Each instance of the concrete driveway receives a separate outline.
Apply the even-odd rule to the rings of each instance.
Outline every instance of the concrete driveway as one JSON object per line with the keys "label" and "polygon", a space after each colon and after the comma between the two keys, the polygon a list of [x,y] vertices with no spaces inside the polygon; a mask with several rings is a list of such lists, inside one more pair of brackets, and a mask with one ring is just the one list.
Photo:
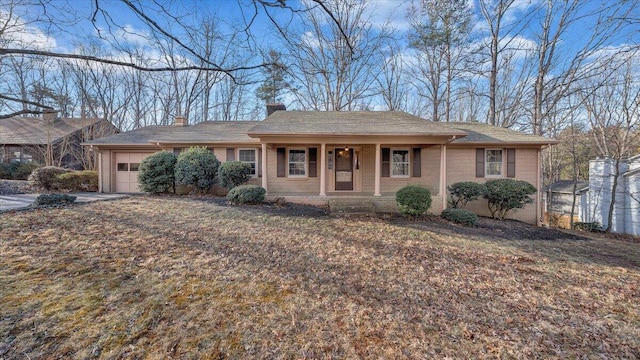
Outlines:
{"label": "concrete driveway", "polygon": [[[39,194],[19,194],[15,195],[0,195],[0,212],[5,211],[30,207],[34,202],[36,198]],[[69,194],[77,197],[74,203],[85,203],[95,201],[116,199],[129,197],[125,194],[111,194],[88,192],[81,193],[73,193]]]}

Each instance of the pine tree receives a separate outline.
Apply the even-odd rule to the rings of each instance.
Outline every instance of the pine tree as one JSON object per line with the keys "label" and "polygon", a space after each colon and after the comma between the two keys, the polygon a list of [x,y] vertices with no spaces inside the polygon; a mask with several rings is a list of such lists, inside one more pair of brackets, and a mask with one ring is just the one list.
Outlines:
{"label": "pine tree", "polygon": [[281,59],[282,54],[275,50],[270,50],[267,56],[265,63],[268,64],[264,69],[265,79],[256,91],[257,97],[267,103],[273,103],[280,102],[280,96],[285,90],[290,88],[290,83],[289,85],[287,70]]}

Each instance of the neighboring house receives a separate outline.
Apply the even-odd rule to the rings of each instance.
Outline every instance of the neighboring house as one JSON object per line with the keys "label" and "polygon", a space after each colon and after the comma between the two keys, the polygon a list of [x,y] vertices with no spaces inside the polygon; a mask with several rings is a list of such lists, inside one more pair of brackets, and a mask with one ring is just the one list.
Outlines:
{"label": "neighboring house", "polygon": [[[99,152],[100,192],[137,192],[137,170],[143,158],[162,149],[178,152],[189,146],[205,146],[211,149],[220,161],[237,160],[251,164],[255,170],[251,182],[266,188],[269,198],[284,197],[287,201],[319,204],[327,204],[330,199],[354,197],[372,199],[380,210],[395,208],[395,192],[406,185],[421,185],[430,189],[433,197],[431,212],[438,214],[447,206],[447,185],[461,181],[483,182],[488,179],[509,178],[528,181],[539,189],[541,184],[540,150],[556,141],[480,123],[440,123],[428,121],[402,112],[346,112],[286,111],[280,106],[270,106],[266,120],[229,122],[210,121],[188,126],[185,118],[177,117],[175,126],[150,126],[85,143]],[[512,214],[512,218],[538,225],[541,216],[539,192],[533,204]],[[484,199],[468,205],[469,209],[483,215],[489,215]]]}
{"label": "neighboring house", "polygon": [[[612,232],[629,234],[640,236],[640,154],[620,162],[617,190],[615,196],[615,203],[612,220]],[[589,166],[589,190],[582,197],[583,201],[580,213],[580,220],[586,222],[598,222],[605,228],[608,223],[609,206],[613,196],[612,191],[615,172],[615,160],[609,158],[591,160]]]}
{"label": "neighboring house", "polygon": [[[586,181],[579,181],[575,184],[573,180],[559,180],[552,184],[543,194],[544,202],[548,207],[547,216],[547,220],[550,225],[565,228],[570,228],[570,221],[573,206],[574,222],[581,221],[582,203],[584,200],[584,194],[589,190],[589,183]],[[575,190],[575,206],[574,203],[574,188]]]}
{"label": "neighboring house", "polygon": [[13,117],[0,120],[0,148],[2,156],[2,162],[6,163],[19,162],[33,162],[44,165],[48,155],[52,161],[53,165],[74,168],[82,168],[85,163],[84,159],[85,155],[81,142],[117,133],[118,129],[109,122],[103,119],[91,118],[60,118],[49,112],[42,117]]}

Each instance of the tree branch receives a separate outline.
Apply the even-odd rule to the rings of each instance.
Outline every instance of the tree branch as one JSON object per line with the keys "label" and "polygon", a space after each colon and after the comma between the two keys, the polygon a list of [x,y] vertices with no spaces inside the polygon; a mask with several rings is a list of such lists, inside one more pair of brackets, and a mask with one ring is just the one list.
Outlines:
{"label": "tree branch", "polygon": [[0,48],[0,56],[7,55],[26,55],[43,56],[55,58],[83,60],[126,67],[146,72],[184,71],[194,70],[223,72],[233,78],[232,73],[238,71],[260,69],[268,64],[260,64],[252,66],[242,66],[225,69],[216,65],[211,67],[194,65],[190,66],[174,67],[170,66],[158,67],[150,67],[138,65],[133,63],[114,60],[88,55],[68,54],[30,49],[18,49]]}

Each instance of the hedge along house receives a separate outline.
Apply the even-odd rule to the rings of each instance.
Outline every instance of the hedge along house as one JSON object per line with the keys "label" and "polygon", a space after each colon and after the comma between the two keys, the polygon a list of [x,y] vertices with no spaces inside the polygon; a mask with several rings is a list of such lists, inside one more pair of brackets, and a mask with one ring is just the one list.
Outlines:
{"label": "hedge along house", "polygon": [[[220,161],[238,160],[250,163],[255,170],[251,183],[265,187],[269,198],[284,197],[287,201],[325,205],[336,199],[354,199],[371,203],[377,211],[395,211],[395,192],[406,185],[420,185],[430,189],[433,197],[431,213],[439,214],[447,205],[447,185],[461,181],[483,182],[488,179],[508,177],[529,182],[540,189],[540,150],[556,141],[478,123],[440,123],[428,121],[402,112],[346,112],[290,111],[272,107],[265,121],[249,122],[206,122],[189,126],[183,118],[177,118],[176,126],[152,126],[92,141],[86,144],[98,149],[100,155],[100,192],[137,192],[137,166],[145,156],[162,149],[179,152],[183,148],[196,145],[209,147]],[[512,218],[531,223],[540,223],[540,197],[536,194],[536,203],[512,214]],[[467,206],[480,215],[488,215],[485,201],[480,200]]]}

